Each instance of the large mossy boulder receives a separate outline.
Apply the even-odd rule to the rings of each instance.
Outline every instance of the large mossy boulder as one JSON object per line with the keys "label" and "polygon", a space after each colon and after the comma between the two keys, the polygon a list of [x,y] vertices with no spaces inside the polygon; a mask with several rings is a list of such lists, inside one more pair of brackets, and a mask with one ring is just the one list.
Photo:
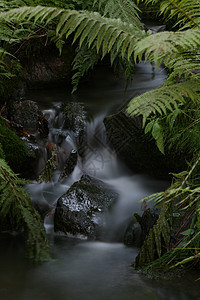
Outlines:
{"label": "large mossy boulder", "polygon": [[111,115],[107,116],[104,120],[104,122],[106,129],[107,142],[115,151],[121,160],[133,171],[147,173],[153,176],[157,177],[164,178],[168,176],[169,172],[175,171],[183,165],[178,164],[178,160],[174,161],[172,156],[167,155],[163,155],[158,149],[156,145],[154,140],[149,136],[144,134],[141,118],[137,117],[128,117],[124,111],[119,111],[121,112]]}
{"label": "large mossy boulder", "polygon": [[76,236],[84,236],[90,239],[96,239],[100,238],[103,228],[105,224],[105,214],[117,199],[118,195],[110,189],[106,184],[101,181],[91,177],[87,175],[83,175],[79,181],[74,183],[66,193],[62,196],[58,200],[54,218],[55,232],[59,231]]}
{"label": "large mossy boulder", "polygon": [[18,172],[22,169],[24,164],[25,164],[26,158],[28,154],[28,151],[25,144],[17,135],[14,130],[11,129],[9,125],[4,119],[0,117],[0,143],[2,147],[5,157],[4,157],[10,166],[14,171]]}
{"label": "large mossy boulder", "polygon": [[31,179],[35,179],[37,176],[37,168],[38,160],[40,156],[40,149],[38,145],[33,141],[29,138],[26,137],[20,138],[14,128],[13,128],[0,116],[0,158],[5,159],[14,172],[19,174],[23,177]]}

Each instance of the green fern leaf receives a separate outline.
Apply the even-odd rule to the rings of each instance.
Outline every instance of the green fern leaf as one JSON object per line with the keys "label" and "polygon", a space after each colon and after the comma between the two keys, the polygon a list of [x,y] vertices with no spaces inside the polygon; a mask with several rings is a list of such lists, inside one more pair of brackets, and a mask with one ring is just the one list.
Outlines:
{"label": "green fern leaf", "polygon": [[[136,21],[139,17],[138,13],[139,9],[135,3],[134,1],[128,0],[114,0],[116,1],[110,0],[95,0],[93,3],[94,7],[97,3],[98,4],[99,10],[103,12],[104,16],[117,19],[119,18],[123,21],[129,23],[134,23],[134,25]],[[139,21],[138,24],[140,26]]]}
{"label": "green fern leaf", "polygon": [[0,222],[1,228],[5,227],[11,230],[17,230],[21,227],[23,227],[25,232],[26,238],[26,248],[28,257],[29,257],[38,262],[41,260],[50,258],[45,230],[40,217],[33,207],[31,203],[30,197],[28,192],[21,186],[30,182],[18,178],[16,174],[14,173],[3,159],[0,159],[0,192],[1,190],[0,199]]}
{"label": "green fern leaf", "polygon": [[132,99],[128,105],[127,112],[130,116],[139,115],[143,115],[143,117],[147,118],[153,113],[158,113],[162,115],[167,113],[166,107],[169,111],[173,111],[173,109],[178,109],[178,105],[185,103],[187,97],[189,97],[192,101],[196,102],[200,101],[199,90],[200,92],[200,87],[197,81],[190,80],[185,82],[171,85],[165,85],[160,87],[156,89],[145,93],[137,97]]}
{"label": "green fern leaf", "polygon": [[[46,23],[55,19],[59,19],[56,29],[56,33],[61,37],[65,35],[67,37],[73,33],[74,33],[74,42],[79,38],[80,47],[84,41],[87,41],[89,47],[96,46],[97,52],[101,49],[103,49],[103,56],[110,51],[114,49],[114,44],[117,43],[118,47],[116,49],[117,53],[122,53],[125,57],[125,53],[129,48],[129,59],[133,51],[133,41],[137,41],[147,34],[141,30],[140,24],[135,16],[135,23],[130,24],[123,22],[119,19],[112,19],[104,17],[95,12],[69,10],[63,10],[54,8],[49,8],[38,6],[36,7],[23,7],[16,9],[10,10],[7,12],[2,12],[0,15],[0,20],[7,20],[21,22],[27,19],[37,21],[46,21]],[[109,38],[110,41],[108,45]]]}

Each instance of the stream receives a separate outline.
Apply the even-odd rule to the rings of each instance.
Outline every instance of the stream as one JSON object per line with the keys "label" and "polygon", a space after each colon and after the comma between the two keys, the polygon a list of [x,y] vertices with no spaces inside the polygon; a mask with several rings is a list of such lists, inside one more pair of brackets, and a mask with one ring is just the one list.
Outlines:
{"label": "stream", "polygon": [[[127,247],[120,241],[130,218],[135,211],[141,213],[141,206],[140,199],[155,192],[162,191],[168,186],[169,182],[152,178],[144,174],[139,174],[132,172],[119,160],[114,152],[106,145],[105,130],[103,124],[104,116],[119,110],[127,104],[130,98],[162,84],[165,80],[167,75],[163,69],[156,71],[152,65],[148,63],[136,65],[132,83],[125,92],[125,80],[114,76],[110,69],[100,66],[98,70],[94,72],[91,79],[83,84],[74,96],[65,90],[51,90],[29,91],[26,98],[36,101],[48,119],[50,126],[49,141],[56,143],[58,130],[62,129],[62,117],[59,113],[62,103],[73,101],[82,103],[87,113],[88,119],[86,127],[87,135],[87,148],[82,159],[79,156],[77,164],[72,174],[62,182],[58,182],[59,172],[55,173],[52,182],[48,183],[34,184],[27,186],[33,201],[38,201],[54,206],[57,200],[74,182],[79,180],[83,172],[103,181],[119,194],[119,199],[108,217],[107,233],[101,241],[92,241],[69,237],[61,233],[54,233],[52,220],[52,216],[45,218],[45,226],[49,237],[52,260],[39,266],[32,266],[24,258],[24,249],[21,237],[16,234],[10,236],[4,235],[0,237],[0,300],[63,300],[67,299],[78,300],[92,300],[167,299],[200,299],[199,285],[194,282],[195,278],[192,274],[185,279],[169,281],[155,280],[148,278],[138,273],[131,265],[138,252],[137,248]],[[69,133],[62,145],[65,151],[77,150],[75,138]],[[37,167],[41,169],[44,164],[43,157]],[[94,138],[98,135],[98,139]]]}

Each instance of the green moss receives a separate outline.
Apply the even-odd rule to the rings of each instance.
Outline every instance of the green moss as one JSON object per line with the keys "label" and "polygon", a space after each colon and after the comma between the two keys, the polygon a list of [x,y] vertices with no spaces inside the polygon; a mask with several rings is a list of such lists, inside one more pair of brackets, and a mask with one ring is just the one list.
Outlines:
{"label": "green moss", "polygon": [[[10,129],[8,124],[0,117],[0,143],[2,147],[4,153],[4,157],[10,166],[13,170],[19,172],[23,165],[25,161],[25,159],[28,153],[28,151],[24,143],[16,134],[12,129]],[[0,151],[0,158],[1,156],[1,149]]]}

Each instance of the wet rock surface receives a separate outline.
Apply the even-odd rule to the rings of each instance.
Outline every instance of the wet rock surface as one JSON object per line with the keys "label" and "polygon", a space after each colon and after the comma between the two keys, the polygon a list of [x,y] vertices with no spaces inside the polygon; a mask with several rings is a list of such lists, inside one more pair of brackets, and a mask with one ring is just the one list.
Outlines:
{"label": "wet rock surface", "polygon": [[65,164],[64,169],[59,178],[59,181],[61,181],[65,178],[69,176],[73,171],[77,163],[78,155],[76,150],[72,150],[68,158],[67,159]]}
{"label": "wet rock surface", "polygon": [[64,117],[64,128],[74,132],[77,137],[83,129],[84,130],[86,122],[86,112],[83,105],[81,103],[75,102],[68,102],[64,104],[63,103],[62,110]]}
{"label": "wet rock surface", "polygon": [[117,199],[118,195],[110,189],[106,184],[99,180],[93,178],[87,175],[83,175],[79,181],[74,183],[66,193],[62,196],[58,200],[54,218],[55,231],[61,231],[67,234],[71,234],[77,236],[82,235],[87,237],[91,239],[96,239],[100,238],[101,234],[105,221],[105,214]]}
{"label": "wet rock surface", "polygon": [[45,137],[48,135],[49,131],[48,126],[48,122],[44,117],[42,112],[40,111],[36,102],[29,100],[25,100],[23,101],[13,102],[9,109],[10,120],[19,125],[23,128],[23,130],[30,134],[34,134],[38,131],[41,135],[41,137]]}
{"label": "wet rock surface", "polygon": [[48,122],[41,111],[40,111],[36,102],[29,100],[19,101],[11,102],[8,107],[8,116],[10,120],[10,125],[15,131],[18,136],[20,136],[26,147],[26,152],[25,159],[19,171],[23,177],[31,179],[35,179],[38,174],[37,166],[42,152],[41,151],[40,143],[38,143],[38,139],[46,139],[49,133]]}
{"label": "wet rock surface", "polygon": [[155,144],[154,140],[149,136],[144,134],[141,118],[137,117],[130,117],[126,115],[124,111],[119,111],[121,112],[111,115],[107,116],[104,120],[104,122],[106,129],[107,142],[116,152],[119,157],[130,169],[134,171],[145,172],[153,176],[161,178],[167,178],[170,171],[180,170],[183,166],[184,160],[176,160],[176,162],[170,153],[170,155],[166,154],[165,156],[160,152]]}
{"label": "wet rock surface", "polygon": [[42,50],[39,55],[35,55],[34,57],[25,58],[22,60],[23,72],[23,78],[29,88],[33,89],[44,88],[49,88],[56,87],[63,84],[68,85],[71,83],[71,65],[74,56],[74,52],[71,46],[65,45],[62,52],[63,53],[59,56],[58,50],[53,47]]}
{"label": "wet rock surface", "polygon": [[139,223],[141,227],[141,243],[143,243],[146,237],[149,233],[150,229],[155,225],[158,219],[159,215],[159,210],[155,208],[151,208],[153,209],[148,209],[144,211],[141,218]]}
{"label": "wet rock surface", "polygon": [[76,143],[77,151],[78,149],[79,154],[83,154],[85,145],[84,142],[85,138],[85,134],[87,118],[87,114],[84,107],[81,103],[73,102],[67,102],[62,106],[62,110],[64,119],[64,124],[63,128],[72,132],[70,133],[73,134],[73,138]]}
{"label": "wet rock surface", "polygon": [[136,213],[133,218],[132,217],[125,232],[124,237],[124,244],[128,246],[135,246],[140,247],[143,243],[151,228],[155,225],[157,220],[158,220],[159,214],[159,210],[154,208],[150,209],[146,209],[141,216]]}
{"label": "wet rock surface", "polygon": [[133,217],[130,221],[128,226],[125,232],[124,236],[123,241],[126,246],[134,246],[138,247],[141,246],[141,228],[139,224],[138,224],[134,218]]}

